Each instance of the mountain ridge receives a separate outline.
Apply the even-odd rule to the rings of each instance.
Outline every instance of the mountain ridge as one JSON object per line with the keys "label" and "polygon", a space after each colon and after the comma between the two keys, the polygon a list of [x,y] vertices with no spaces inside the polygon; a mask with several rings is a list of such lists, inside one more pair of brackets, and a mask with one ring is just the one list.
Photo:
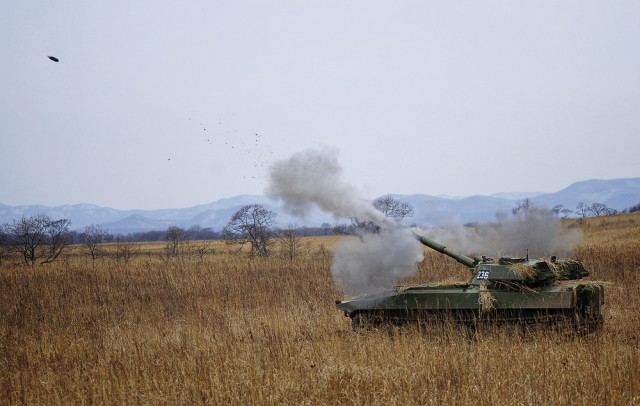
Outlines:
{"label": "mountain ridge", "polygon": [[[281,204],[262,195],[238,195],[186,208],[146,210],[141,209],[119,210],[88,203],[50,207],[42,205],[9,206],[0,203],[0,225],[25,216],[45,214],[53,218],[66,218],[72,221],[72,229],[79,230],[90,224],[98,224],[112,233],[129,233],[165,229],[173,225],[187,228],[195,225],[220,231],[236,210],[247,204],[260,204],[277,213],[277,226],[318,227],[324,223],[335,224],[349,219],[338,219],[315,208],[305,219],[296,218],[284,212]],[[601,203],[620,211],[640,203],[640,178],[594,179],[576,182],[554,193],[524,192],[505,192],[488,195],[480,195],[461,197],[446,197],[423,194],[387,194],[392,197],[405,201],[414,207],[414,216],[406,219],[405,223],[429,226],[451,223],[490,222],[496,220],[496,213],[508,213],[522,198],[528,198],[536,205],[550,208],[559,205],[573,210],[580,201],[586,204]]]}

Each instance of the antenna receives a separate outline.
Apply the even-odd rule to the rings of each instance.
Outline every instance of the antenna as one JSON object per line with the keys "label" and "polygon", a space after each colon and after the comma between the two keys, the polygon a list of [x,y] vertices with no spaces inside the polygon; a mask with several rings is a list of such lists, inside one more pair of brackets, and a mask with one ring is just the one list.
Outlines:
{"label": "antenna", "polygon": [[529,259],[529,250],[527,247],[526,252],[526,260],[528,263]]}

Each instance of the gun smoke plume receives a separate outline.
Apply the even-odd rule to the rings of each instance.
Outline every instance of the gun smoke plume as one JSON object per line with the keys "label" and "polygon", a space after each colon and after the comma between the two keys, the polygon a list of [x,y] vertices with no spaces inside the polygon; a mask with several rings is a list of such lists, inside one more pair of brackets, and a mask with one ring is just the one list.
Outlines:
{"label": "gun smoke plume", "polygon": [[[339,218],[356,218],[360,221],[372,221],[381,227],[379,233],[363,233],[358,236],[345,237],[337,248],[333,258],[331,269],[336,286],[350,296],[379,288],[391,288],[400,278],[413,276],[417,270],[416,264],[423,260],[423,249],[412,232],[385,216],[356,194],[356,189],[343,181],[337,150],[328,148],[301,151],[284,160],[276,162],[271,168],[266,195],[282,201],[285,209],[296,216],[304,217],[315,206]],[[539,257],[554,255],[565,257],[570,255],[573,248],[583,237],[580,229],[565,229],[554,211],[535,207],[529,202],[512,216],[498,215],[498,223],[470,227],[452,224],[443,228],[416,231],[457,251],[470,255],[499,256],[503,255]]]}
{"label": "gun smoke plume", "polygon": [[494,224],[484,224],[472,226],[463,226],[459,224],[450,224],[441,228],[422,230],[419,232],[460,252],[476,255],[501,256],[527,256],[534,258],[555,255],[561,257],[569,257],[573,249],[582,239],[582,230],[578,228],[565,228],[555,212],[548,209],[530,206],[527,210],[520,210],[511,217],[504,214],[497,215],[498,221]]}
{"label": "gun smoke plume", "polygon": [[331,270],[336,286],[349,295],[355,295],[376,289],[393,287],[399,279],[412,276],[417,272],[416,264],[424,259],[423,249],[416,239],[414,234],[406,228],[396,227],[381,228],[379,233],[372,233],[364,234],[359,237],[346,237],[337,248],[333,258]]}
{"label": "gun smoke plume", "polygon": [[326,147],[321,149],[311,149],[296,153],[287,159],[276,162],[270,169],[269,183],[266,190],[267,195],[282,201],[285,209],[295,216],[302,217],[308,214],[314,205],[324,211],[332,214],[337,218],[343,218],[356,217],[364,220],[379,221],[385,217],[363,200],[359,198],[355,192],[355,188],[341,180],[342,169],[338,161],[338,150]]}
{"label": "gun smoke plume", "polygon": [[363,234],[357,237],[345,237],[337,249],[333,259],[331,269],[335,284],[347,294],[355,294],[378,288],[391,288],[398,278],[414,275],[417,270],[416,264],[424,258],[422,248],[411,232],[386,217],[363,199],[358,196],[354,188],[342,180],[342,169],[338,161],[338,150],[329,148],[301,151],[284,160],[276,162],[271,168],[266,194],[271,197],[282,201],[285,209],[294,215],[303,217],[315,206],[324,211],[332,214],[337,218],[356,218],[361,221],[373,221],[381,227],[380,232],[375,234]]}

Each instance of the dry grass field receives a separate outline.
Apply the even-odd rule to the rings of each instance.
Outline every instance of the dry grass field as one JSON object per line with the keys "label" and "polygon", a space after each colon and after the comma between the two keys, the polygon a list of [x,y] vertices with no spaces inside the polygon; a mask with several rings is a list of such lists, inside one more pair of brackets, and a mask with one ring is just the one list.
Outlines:
{"label": "dry grass field", "polygon": [[[502,331],[464,338],[454,329],[432,332],[419,331],[352,333],[349,321],[335,309],[334,300],[342,298],[333,285],[330,273],[331,253],[338,239],[328,237],[305,239],[305,255],[293,260],[276,257],[266,260],[231,254],[224,244],[214,243],[215,252],[168,261],[153,252],[161,252],[162,245],[141,245],[129,262],[103,258],[94,263],[75,246],[59,261],[32,270],[4,260],[0,265],[0,404],[213,404],[369,404],[373,405],[444,404],[501,405],[640,404],[640,216],[636,214],[583,220],[584,240],[573,253],[592,273],[590,279],[607,281],[603,329],[594,335],[580,336],[555,332],[538,332],[524,336]],[[426,256],[414,281],[466,280],[468,271],[450,259],[425,249]]]}

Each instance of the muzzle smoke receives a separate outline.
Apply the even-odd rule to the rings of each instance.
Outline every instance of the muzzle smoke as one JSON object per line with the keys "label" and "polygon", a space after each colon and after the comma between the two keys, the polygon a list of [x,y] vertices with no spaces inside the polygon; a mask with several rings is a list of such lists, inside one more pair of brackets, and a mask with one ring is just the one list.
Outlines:
{"label": "muzzle smoke", "polygon": [[303,217],[309,213],[310,209],[314,206],[339,218],[355,217],[372,221],[382,220],[383,216],[370,205],[356,195],[355,188],[342,181],[342,169],[338,161],[338,150],[325,147],[321,149],[311,149],[296,153],[287,159],[276,162],[270,169],[269,183],[266,190],[266,194],[283,202],[285,210],[298,217]]}
{"label": "muzzle smoke", "polygon": [[519,212],[512,216],[499,215],[497,223],[479,225],[471,227],[453,223],[442,228],[423,230],[421,233],[457,251],[467,254],[494,256],[527,256],[536,258],[554,255],[561,257],[569,257],[573,249],[582,239],[582,231],[578,228],[565,228],[556,214],[548,209],[533,207],[529,210]]}
{"label": "muzzle smoke", "polygon": [[413,276],[417,271],[416,264],[424,259],[423,249],[413,234],[408,229],[397,227],[386,227],[381,229],[379,233],[373,233],[364,234],[359,237],[346,237],[337,248],[333,258],[331,270],[336,286],[349,295],[353,295],[377,289],[393,287],[399,279]]}
{"label": "muzzle smoke", "polygon": [[[379,233],[363,233],[358,236],[345,237],[336,250],[331,269],[336,286],[348,294],[353,295],[380,288],[390,288],[401,278],[413,276],[417,270],[416,263],[423,260],[423,249],[412,232],[384,216],[371,205],[357,195],[354,188],[343,181],[337,150],[328,148],[306,150],[274,164],[270,171],[269,183],[266,192],[269,196],[282,201],[285,209],[296,216],[304,217],[314,206],[339,218],[356,218],[361,221],[372,221],[381,227]],[[499,256],[503,255],[539,257],[557,255],[562,257],[569,256],[572,250],[582,237],[581,229],[564,229],[559,218],[550,210],[537,208],[531,205],[511,216],[498,216],[498,223],[471,227],[451,224],[445,228],[423,230],[419,232],[457,251],[470,255]]]}
{"label": "muzzle smoke", "polygon": [[275,163],[271,168],[266,194],[271,197],[282,201],[285,209],[294,215],[304,217],[314,206],[338,218],[356,218],[362,221],[373,221],[381,227],[380,233],[345,237],[337,249],[333,259],[331,269],[336,285],[347,294],[356,294],[374,289],[392,287],[399,278],[414,275],[417,270],[416,264],[424,258],[421,246],[412,233],[386,218],[371,205],[357,195],[354,188],[343,181],[337,150],[329,148],[321,149],[311,149],[296,153],[289,158]]}

